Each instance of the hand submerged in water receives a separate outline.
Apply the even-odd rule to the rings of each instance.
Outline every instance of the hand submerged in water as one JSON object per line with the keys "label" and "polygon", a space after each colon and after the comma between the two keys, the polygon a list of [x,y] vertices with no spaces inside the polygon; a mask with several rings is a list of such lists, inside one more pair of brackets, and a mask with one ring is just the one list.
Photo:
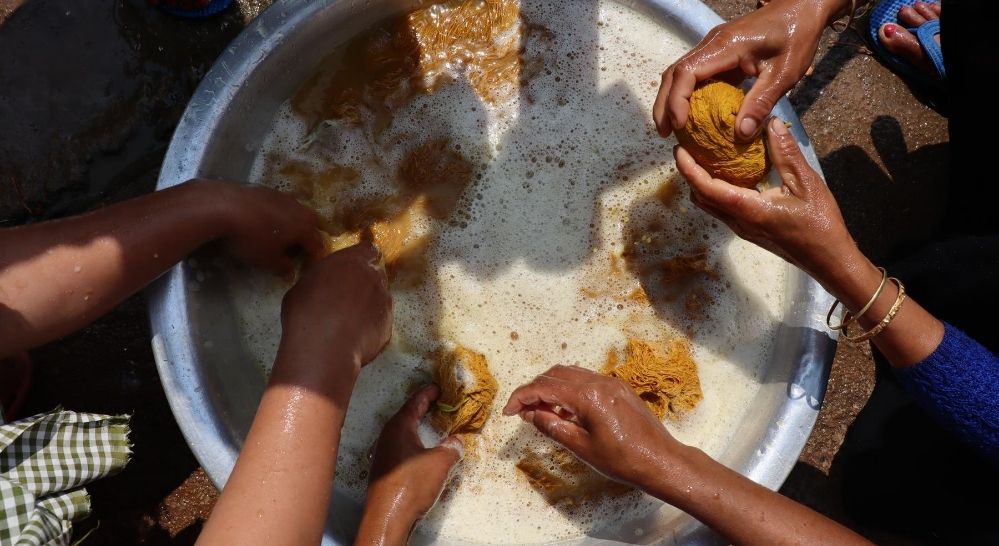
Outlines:
{"label": "hand submerged in water", "polygon": [[293,361],[309,366],[318,360],[317,373],[331,365],[346,367],[342,372],[356,376],[362,366],[375,358],[389,341],[392,331],[392,302],[384,269],[380,266],[381,254],[371,243],[362,243],[337,252],[305,268],[295,286],[285,295],[282,307],[282,347],[300,356]]}
{"label": "hand submerged in water", "polygon": [[712,459],[698,449],[681,444],[671,436],[641,400],[624,382],[580,368],[556,366],[530,383],[515,390],[503,412],[506,416],[517,414],[605,475],[633,485],[697,518],[735,544],[758,544],[777,545],[808,544],[823,545],[870,544],[860,536],[813,511],[757,484]]}
{"label": "hand submerged in water", "polygon": [[285,277],[293,277],[295,267],[294,255],[299,252],[307,262],[319,259],[322,255],[324,246],[321,233],[318,229],[319,221],[314,211],[298,202],[294,197],[269,188],[252,186],[231,182],[199,179],[188,183],[205,195],[199,199],[210,200],[219,210],[219,216],[224,222],[222,237],[229,251],[247,265],[264,269]]}
{"label": "hand submerged in water", "polygon": [[669,458],[686,447],[673,438],[661,423],[629,386],[622,381],[575,366],[555,366],[529,383],[515,390],[503,411],[504,416],[517,415],[572,452],[582,460],[606,476],[637,487],[645,488],[652,477],[660,473],[662,460]]}
{"label": "hand submerged in water", "polygon": [[414,394],[386,424],[377,442],[373,458],[364,514],[355,544],[367,546],[405,544],[415,522],[426,515],[440,497],[452,469],[463,456],[463,443],[457,436],[450,436],[434,448],[425,448],[417,432],[418,423],[428,412],[432,403],[440,396],[440,389],[435,385],[427,385]]}

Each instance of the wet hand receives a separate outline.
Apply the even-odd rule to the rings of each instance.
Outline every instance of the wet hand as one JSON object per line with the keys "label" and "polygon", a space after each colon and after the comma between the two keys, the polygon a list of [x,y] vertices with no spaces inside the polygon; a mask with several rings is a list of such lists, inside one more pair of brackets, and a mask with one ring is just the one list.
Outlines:
{"label": "wet hand", "polygon": [[204,180],[197,182],[205,187],[203,199],[215,200],[220,208],[225,227],[222,236],[229,251],[246,264],[269,271],[289,279],[294,277],[296,255],[303,255],[307,261],[321,258],[324,246],[321,234],[318,230],[318,219],[314,212],[291,196],[272,189],[229,182]]}
{"label": "wet hand", "polygon": [[[438,500],[452,469],[463,456],[462,440],[452,435],[434,448],[425,448],[417,432],[417,426],[441,393],[436,385],[427,385],[414,394],[399,411],[386,424],[376,445],[372,464],[361,535],[408,534],[414,523],[428,512]],[[362,540],[358,539],[358,544],[396,542],[391,540]]]}
{"label": "wet hand", "polygon": [[821,178],[807,163],[795,139],[781,120],[774,118],[768,126],[767,147],[772,162],[783,182],[783,186],[760,192],[732,185],[722,180],[712,178],[682,147],[675,147],[677,166],[690,185],[692,201],[699,207],[728,225],[738,235],[780,256],[804,270],[825,285],[830,274],[848,268],[853,263],[865,262],[849,233],[833,196]]}
{"label": "wet hand", "polygon": [[348,366],[355,375],[363,365],[375,358],[389,341],[392,330],[392,302],[384,269],[380,264],[381,256],[378,250],[369,243],[362,243],[334,253],[306,267],[294,287],[285,295],[282,307],[282,351],[286,347],[307,362],[317,358],[327,361],[333,359],[339,365]]}
{"label": "wet hand", "polygon": [[663,461],[678,455],[685,447],[673,438],[641,399],[624,382],[578,367],[556,366],[514,391],[503,411],[504,415],[517,415],[572,452],[582,460],[606,476],[640,488],[646,488],[655,477],[660,477]]}
{"label": "wet hand", "polygon": [[736,84],[747,76],[758,78],[747,94],[736,118],[736,138],[745,142],[755,135],[779,99],[803,77],[813,60],[829,9],[822,5],[830,2],[810,2],[798,0],[775,0],[762,8],[714,28],[692,49],[663,72],[661,85],[653,107],[653,118],[660,135],[665,138],[677,127],[684,127],[689,113],[689,100],[697,83],[713,78],[724,79]]}

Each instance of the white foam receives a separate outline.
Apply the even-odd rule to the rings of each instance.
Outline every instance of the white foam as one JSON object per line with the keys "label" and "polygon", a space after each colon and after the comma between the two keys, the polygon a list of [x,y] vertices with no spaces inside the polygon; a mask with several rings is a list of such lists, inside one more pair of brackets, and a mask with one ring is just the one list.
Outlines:
{"label": "white foam", "polygon": [[[320,169],[334,161],[365,174],[359,193],[384,191],[410,144],[447,136],[479,170],[463,205],[469,215],[456,225],[439,222],[420,227],[436,237],[429,249],[431,274],[416,290],[395,291],[395,336],[386,351],[363,371],[348,412],[337,469],[337,485],[359,501],[363,496],[370,449],[380,429],[415,384],[429,379],[428,353],[445,342],[461,344],[484,354],[500,385],[496,411],[515,388],[554,364],[569,363],[599,369],[611,347],[621,347],[628,336],[667,340],[684,327],[684,318],[672,307],[658,309],[613,297],[582,298],[582,289],[603,288],[609,254],[621,252],[627,232],[650,218],[659,218],[681,252],[698,245],[711,249],[710,260],[723,279],[711,289],[714,302],[692,340],[705,400],[680,423],[665,424],[678,438],[717,457],[727,446],[758,388],[762,366],[770,356],[769,335],[782,312],[785,265],[777,258],[739,239],[681,198],[671,209],[663,208],[653,195],[674,170],[671,151],[674,140],[663,140],[654,134],[650,113],[661,70],[691,46],[654,21],[615,2],[522,1],[527,20],[551,29],[554,41],[527,47],[545,48],[545,69],[510,103],[488,107],[461,78],[431,95],[417,96],[379,137],[345,124],[330,124],[318,145],[302,151],[306,127],[286,105],[254,166],[252,182],[287,187],[282,180],[263,180],[268,153],[300,159]],[[642,517],[662,504],[635,494],[569,511],[550,508],[513,468],[524,447],[545,442],[520,420],[493,415],[481,434],[477,455],[464,460],[459,479],[418,529],[420,534],[461,543],[532,543],[575,537]],[[246,277],[233,285],[247,340],[262,367],[270,368],[279,338],[278,316],[282,288],[258,277]],[[667,509],[660,517],[673,518],[677,512]],[[435,438],[424,429],[424,441]]]}

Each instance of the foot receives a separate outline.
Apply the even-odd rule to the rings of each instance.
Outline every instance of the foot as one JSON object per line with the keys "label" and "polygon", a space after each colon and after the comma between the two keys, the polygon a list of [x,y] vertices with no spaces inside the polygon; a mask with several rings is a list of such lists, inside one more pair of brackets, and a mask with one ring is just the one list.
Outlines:
{"label": "foot", "polygon": [[[934,2],[917,2],[912,6],[903,6],[898,13],[898,20],[900,24],[886,23],[879,28],[878,35],[881,43],[888,51],[935,78],[940,78],[931,61],[922,48],[914,33],[909,32],[906,28],[915,28],[931,20],[940,19],[941,9],[940,3]],[[940,44],[940,34],[933,38]]]}

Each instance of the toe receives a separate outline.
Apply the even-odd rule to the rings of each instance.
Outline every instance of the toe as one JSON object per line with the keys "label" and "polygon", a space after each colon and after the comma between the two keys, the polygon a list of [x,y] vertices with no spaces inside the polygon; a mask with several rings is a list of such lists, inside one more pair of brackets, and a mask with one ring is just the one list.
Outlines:
{"label": "toe", "polygon": [[930,4],[921,2],[916,2],[913,7],[916,12],[927,21],[939,19],[939,15],[932,9],[931,10]]}
{"label": "toe", "polygon": [[927,4],[928,8],[935,14],[938,19],[941,14],[941,4],[938,2],[932,2]]}
{"label": "toe", "polygon": [[879,37],[881,42],[889,52],[898,56],[913,65],[921,69],[928,71],[932,70],[930,63],[920,45],[916,37],[905,29],[897,25],[888,22],[879,29]]}
{"label": "toe", "polygon": [[899,10],[898,19],[903,26],[910,27],[917,27],[925,23],[926,19],[921,15],[911,6],[904,6]]}

